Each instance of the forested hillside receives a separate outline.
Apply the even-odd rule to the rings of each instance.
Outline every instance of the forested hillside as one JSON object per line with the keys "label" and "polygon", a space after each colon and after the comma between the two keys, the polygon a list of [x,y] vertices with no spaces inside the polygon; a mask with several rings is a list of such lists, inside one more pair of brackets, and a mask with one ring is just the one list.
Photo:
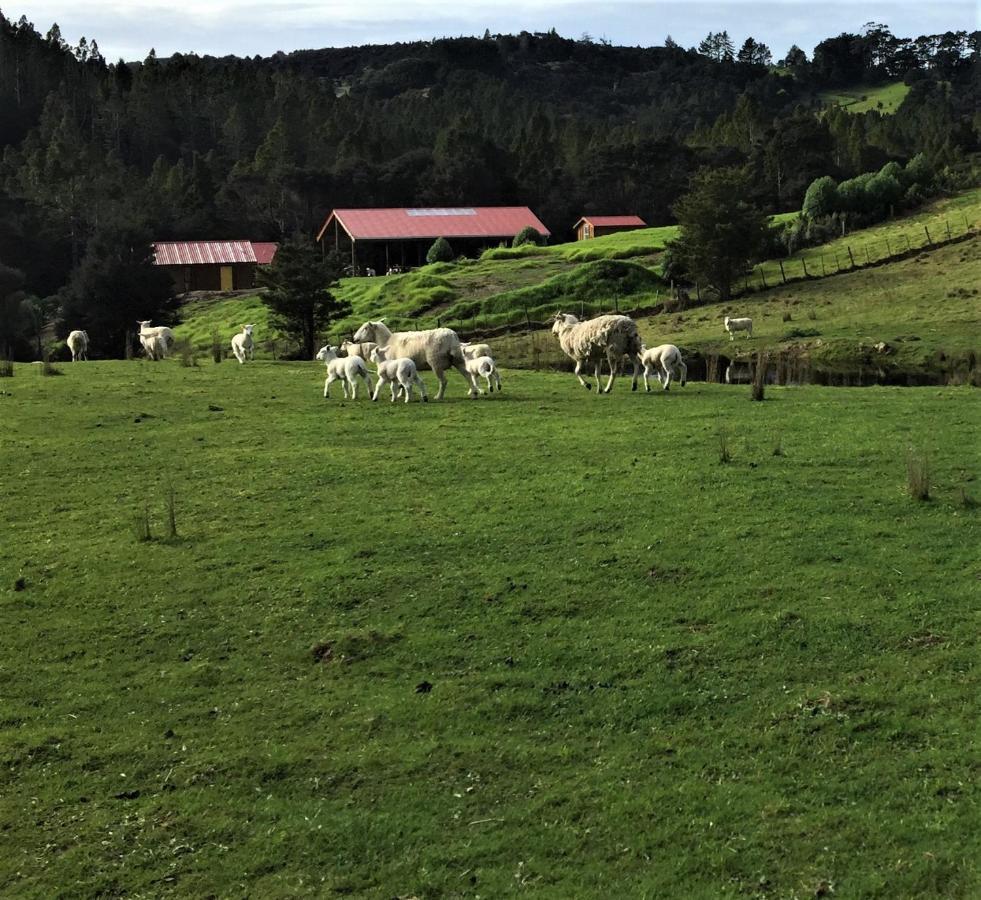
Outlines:
{"label": "forested hillside", "polygon": [[[584,212],[632,212],[657,225],[672,222],[672,207],[701,166],[747,165],[758,204],[772,212],[799,207],[808,184],[821,175],[844,179],[923,152],[952,187],[970,181],[979,135],[979,33],[954,32],[910,40],[894,38],[883,25],[826,40],[809,55],[795,47],[775,65],[768,48],[750,38],[737,48],[727,34],[712,34],[698,47],[623,48],[546,33],[438,40],[398,45],[305,51],[251,59],[186,56],[108,64],[94,41],[68,47],[55,26],[45,34],[23,19],[16,24],[0,17],[0,263],[21,271],[23,292],[45,298],[61,290],[101,232],[104,247],[144,239],[238,237],[277,239],[296,230],[311,232],[332,206],[527,203],[560,238]],[[822,92],[905,80],[911,90],[893,114],[823,106]]]}

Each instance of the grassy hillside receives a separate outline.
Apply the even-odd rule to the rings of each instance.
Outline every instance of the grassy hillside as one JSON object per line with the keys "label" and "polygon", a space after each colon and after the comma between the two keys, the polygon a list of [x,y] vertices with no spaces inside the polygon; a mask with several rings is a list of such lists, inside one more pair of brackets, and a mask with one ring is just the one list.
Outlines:
{"label": "grassy hillside", "polygon": [[853,88],[822,92],[819,96],[826,105],[840,106],[853,113],[863,113],[874,109],[885,114],[895,113],[911,89],[905,83],[899,81],[877,86],[861,85]]}
{"label": "grassy hillside", "polygon": [[[589,897],[978,897],[970,741],[976,730],[978,513],[961,496],[976,495],[978,394],[968,389],[769,389],[767,403],[749,403],[746,389],[694,384],[670,394],[586,394],[569,376],[505,372],[505,394],[470,402],[455,378],[447,402],[394,406],[321,400],[321,368],[311,363],[200,366],[135,361],[65,365],[63,377],[43,378],[25,364],[3,383],[0,447],[5,536],[0,545],[0,673],[2,688],[0,895],[134,896]],[[917,503],[905,493],[907,447],[930,457],[934,500]],[[178,538],[165,539],[167,485],[174,485]],[[138,542],[133,526],[147,503],[154,541]],[[720,431],[726,434],[733,461],[719,464]]]}

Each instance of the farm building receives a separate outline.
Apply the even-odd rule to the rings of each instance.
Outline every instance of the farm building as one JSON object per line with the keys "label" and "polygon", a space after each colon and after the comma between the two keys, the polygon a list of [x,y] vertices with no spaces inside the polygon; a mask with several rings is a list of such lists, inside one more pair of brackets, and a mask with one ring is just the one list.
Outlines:
{"label": "farm building", "polygon": [[628,231],[648,227],[640,217],[633,215],[625,216],[584,216],[576,224],[575,228],[577,235],[577,240],[584,240],[623,231]]}
{"label": "farm building", "polygon": [[154,242],[154,263],[169,272],[179,293],[194,291],[227,291],[255,288],[257,267],[271,263],[278,248],[276,242],[224,241]]}
{"label": "farm building", "polygon": [[434,241],[441,237],[449,241],[455,253],[471,255],[510,240],[528,225],[547,237],[550,233],[528,207],[467,207],[462,208],[412,208],[336,209],[331,212],[316,238],[324,249],[334,249],[350,256],[351,266],[358,270],[372,269],[381,274],[393,267],[410,267],[424,264],[427,252]]}

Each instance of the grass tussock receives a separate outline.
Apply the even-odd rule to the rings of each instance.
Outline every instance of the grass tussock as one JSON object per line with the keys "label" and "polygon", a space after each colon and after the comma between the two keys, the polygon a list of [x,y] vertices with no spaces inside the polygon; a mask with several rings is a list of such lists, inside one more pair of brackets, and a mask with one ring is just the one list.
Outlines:
{"label": "grass tussock", "polygon": [[750,397],[752,401],[762,402],[765,398],[765,384],[767,373],[769,359],[769,355],[764,352],[757,352],[755,359]]}
{"label": "grass tussock", "polygon": [[723,426],[718,429],[717,434],[717,440],[718,456],[720,464],[728,464],[732,459],[731,445],[729,432],[727,428]]}
{"label": "grass tussock", "polygon": [[58,376],[64,374],[51,360],[50,349],[45,347],[42,352],[42,360],[39,370],[42,377]]}
{"label": "grass tussock", "polygon": [[186,339],[182,339],[177,342],[177,349],[181,366],[185,368],[194,368],[198,366],[198,361],[194,346],[190,340]]}
{"label": "grass tussock", "polygon": [[145,499],[137,502],[137,507],[133,516],[133,524],[134,534],[137,542],[142,543],[150,542],[152,538],[149,510],[149,506]]}
{"label": "grass tussock", "polygon": [[212,332],[211,341],[211,355],[214,363],[218,364],[222,362],[224,357],[223,350],[223,346],[220,333],[216,327]]}
{"label": "grass tussock", "polygon": [[907,475],[907,488],[910,495],[913,499],[923,502],[931,500],[931,471],[929,458],[926,454],[910,448],[907,453],[906,467]]}

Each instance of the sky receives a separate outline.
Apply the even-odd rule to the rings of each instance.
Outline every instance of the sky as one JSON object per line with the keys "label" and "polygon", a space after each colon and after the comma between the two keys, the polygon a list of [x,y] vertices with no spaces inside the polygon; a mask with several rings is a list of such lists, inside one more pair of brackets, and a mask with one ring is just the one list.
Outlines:
{"label": "sky", "polygon": [[738,45],[748,35],[769,45],[776,60],[795,42],[810,54],[816,42],[844,31],[858,32],[867,21],[884,22],[897,37],[981,28],[981,1],[969,0],[893,0],[889,2],[850,2],[846,0],[729,0],[725,2],[686,2],[682,0],[527,0],[515,3],[498,0],[454,0],[450,3],[433,0],[192,0],[184,4],[159,0],[0,0],[0,8],[11,21],[26,15],[43,34],[56,21],[68,43],[76,44],[80,35],[96,41],[108,61],[144,59],[151,47],[162,57],[175,52],[238,56],[270,55],[278,51],[430,39],[434,37],[502,33],[545,31],[553,27],[564,37],[578,38],[585,34],[623,45],[661,45],[668,34],[684,47],[695,46],[708,31],[727,30]]}

